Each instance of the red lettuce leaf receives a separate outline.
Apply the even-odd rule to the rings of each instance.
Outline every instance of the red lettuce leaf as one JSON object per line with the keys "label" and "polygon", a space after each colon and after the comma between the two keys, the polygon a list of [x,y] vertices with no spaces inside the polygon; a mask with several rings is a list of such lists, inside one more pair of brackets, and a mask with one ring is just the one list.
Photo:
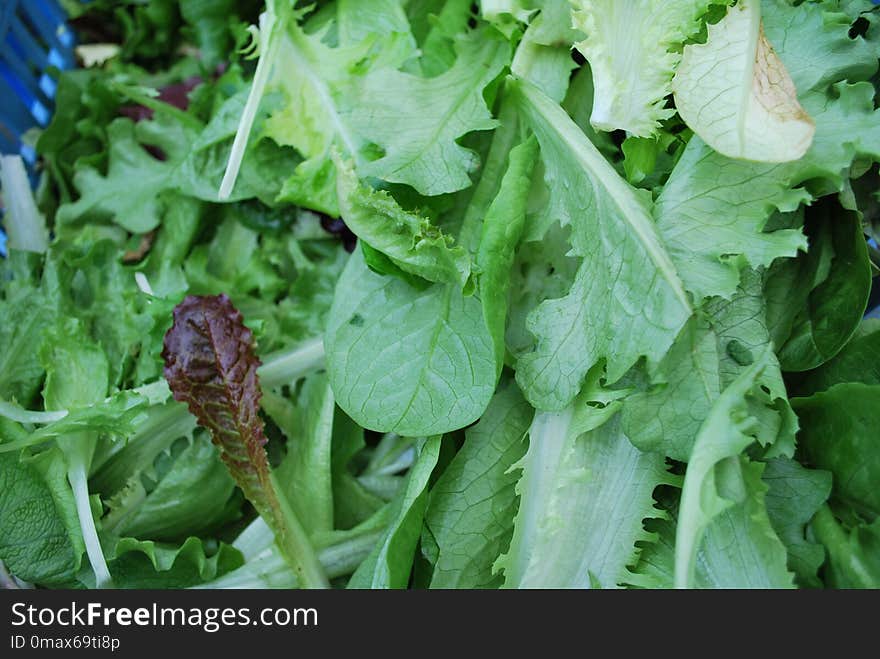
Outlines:
{"label": "red lettuce leaf", "polygon": [[266,441],[263,422],[259,414],[261,391],[257,372],[260,362],[255,354],[252,332],[244,325],[242,316],[226,295],[215,296],[188,296],[174,309],[172,326],[165,335],[162,357],[165,363],[164,374],[175,399],[186,404],[201,425],[210,431],[214,444],[220,449],[221,457],[233,478],[275,534],[279,546],[306,587],[326,587],[327,579],[302,526],[286,500],[279,496],[264,447]]}
{"label": "red lettuce leaf", "polygon": [[260,513],[271,519],[278,505],[269,477],[269,465],[264,446],[266,442],[263,423],[259,415],[261,392],[257,372],[260,362],[254,353],[252,332],[244,326],[242,317],[226,295],[214,296],[188,296],[173,311],[174,322],[165,337],[162,355],[165,362],[164,375],[176,400],[186,403],[201,425],[210,431],[213,441],[220,449],[222,458],[235,480]]}

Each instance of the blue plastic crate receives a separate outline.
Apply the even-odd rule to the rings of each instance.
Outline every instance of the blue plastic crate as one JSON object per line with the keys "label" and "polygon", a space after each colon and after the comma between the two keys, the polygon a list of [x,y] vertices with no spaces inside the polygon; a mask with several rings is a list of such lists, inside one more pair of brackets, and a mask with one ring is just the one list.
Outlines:
{"label": "blue plastic crate", "polygon": [[[0,154],[20,154],[32,173],[36,160],[36,154],[32,147],[22,142],[22,137],[30,128],[48,126],[54,107],[56,82],[51,73],[51,68],[68,69],[75,65],[74,51],[75,35],[67,25],[65,13],[55,0],[0,0],[0,96],[3,100],[0,110]],[[5,234],[0,229],[0,255],[5,254]]]}
{"label": "blue plastic crate", "polygon": [[32,165],[36,159],[33,150],[22,143],[21,137],[30,127],[48,125],[54,109],[56,82],[49,71],[51,67],[66,69],[74,66],[74,33],[67,27],[65,14],[55,0],[0,0],[0,90],[4,102],[0,117],[0,151],[7,153],[20,153],[26,162]]}

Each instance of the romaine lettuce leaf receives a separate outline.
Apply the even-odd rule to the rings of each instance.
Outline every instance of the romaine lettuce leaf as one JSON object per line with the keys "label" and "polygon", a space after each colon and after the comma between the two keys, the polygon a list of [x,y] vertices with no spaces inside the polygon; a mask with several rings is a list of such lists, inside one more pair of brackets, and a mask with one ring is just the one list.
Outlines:
{"label": "romaine lettuce leaf", "polygon": [[643,527],[643,519],[662,515],[654,506],[653,492],[659,485],[674,482],[666,470],[663,456],[657,453],[644,453],[635,448],[623,433],[619,421],[619,393],[603,391],[591,384],[572,405],[560,412],[538,412],[529,428],[529,449],[518,465],[523,471],[516,488],[520,500],[509,550],[496,562],[495,569],[504,574],[504,588],[614,588],[626,580],[627,568],[639,556],[637,544],[649,538]]}
{"label": "romaine lettuce leaf", "polygon": [[[546,228],[554,221],[571,226],[571,251],[583,259],[570,291],[564,298],[544,301],[529,317],[528,328],[536,337],[535,350],[519,356],[516,377],[527,398],[540,410],[562,410],[575,398],[589,369],[604,358],[609,382],[614,383],[643,355],[653,364],[665,353],[692,312],[691,302],[651,219],[649,200],[625,183],[560,107],[529,82],[515,80],[508,84],[517,108],[538,137],[550,197],[543,224]],[[628,332],[615,332],[613,328],[630,327]]]}

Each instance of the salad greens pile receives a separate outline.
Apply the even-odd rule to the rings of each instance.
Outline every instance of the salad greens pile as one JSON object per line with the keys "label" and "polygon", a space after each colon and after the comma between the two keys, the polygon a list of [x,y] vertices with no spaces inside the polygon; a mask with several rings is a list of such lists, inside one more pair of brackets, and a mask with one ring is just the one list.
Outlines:
{"label": "salad greens pile", "polygon": [[0,161],[9,255],[0,263],[0,572],[5,586],[154,588],[313,587],[386,588],[843,588],[880,586],[880,319],[864,318],[880,258],[880,111],[877,106],[880,10],[867,0],[266,0],[69,0],[65,5],[81,38],[82,68],[60,74],[53,123],[32,135],[43,167],[34,194],[18,157]]}

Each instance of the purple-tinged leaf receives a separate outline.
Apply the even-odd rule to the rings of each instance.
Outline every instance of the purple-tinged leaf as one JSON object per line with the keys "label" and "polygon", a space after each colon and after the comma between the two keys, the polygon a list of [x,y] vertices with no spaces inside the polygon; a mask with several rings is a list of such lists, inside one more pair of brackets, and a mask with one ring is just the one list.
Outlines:
{"label": "purple-tinged leaf", "polygon": [[261,361],[255,356],[252,332],[244,326],[242,316],[226,295],[213,296],[188,296],[174,309],[172,326],[166,334],[162,356],[165,362],[164,374],[175,399],[185,403],[201,425],[210,431],[214,443],[220,449],[221,457],[236,482],[274,532],[280,547],[302,577],[302,584],[308,586],[326,586],[326,580],[301,525],[287,502],[278,495],[264,448],[266,441],[263,422],[259,415],[261,392],[257,370]]}
{"label": "purple-tinged leaf", "polygon": [[174,323],[166,335],[162,355],[165,362],[164,374],[176,400],[186,403],[201,425],[210,431],[214,442],[220,449],[222,458],[239,486],[262,514],[270,513],[278,505],[269,480],[269,465],[264,446],[266,442],[262,420],[258,414],[261,392],[256,371],[261,362],[254,353],[252,332],[244,326],[241,315],[225,295],[215,296],[188,296],[174,310]]}

